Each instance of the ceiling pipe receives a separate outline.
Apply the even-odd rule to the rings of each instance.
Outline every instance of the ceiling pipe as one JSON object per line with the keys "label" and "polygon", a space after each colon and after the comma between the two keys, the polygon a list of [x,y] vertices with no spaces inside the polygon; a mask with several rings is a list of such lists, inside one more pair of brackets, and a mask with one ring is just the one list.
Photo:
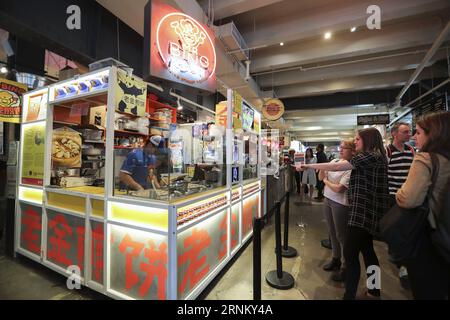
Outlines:
{"label": "ceiling pipe", "polygon": [[427,64],[435,54],[441,45],[444,41],[447,35],[450,30],[450,21],[448,21],[446,25],[442,31],[436,39],[431,48],[430,48],[422,61],[411,76],[396,98],[396,105],[400,105],[402,97],[417,78]]}
{"label": "ceiling pipe", "polygon": [[171,89],[169,93],[172,96],[176,98],[189,104],[197,107],[198,108],[213,114],[215,114],[215,111],[213,111],[203,106],[180,95],[176,93]]}

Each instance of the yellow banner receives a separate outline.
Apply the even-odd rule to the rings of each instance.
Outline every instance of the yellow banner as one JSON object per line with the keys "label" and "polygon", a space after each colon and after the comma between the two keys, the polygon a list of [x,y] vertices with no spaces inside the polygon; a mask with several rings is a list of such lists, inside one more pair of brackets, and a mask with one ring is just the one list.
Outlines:
{"label": "yellow banner", "polygon": [[5,122],[20,123],[21,116],[22,110],[22,96],[27,90],[27,86],[19,83],[3,79],[0,79],[0,121]]}
{"label": "yellow banner", "polygon": [[227,125],[227,103],[228,102],[224,101],[216,105],[216,125],[225,127],[226,129]]}
{"label": "yellow banner", "polygon": [[43,186],[44,165],[45,153],[45,122],[40,123],[23,124],[22,148],[22,184]]}
{"label": "yellow banner", "polygon": [[242,129],[242,122],[241,118],[242,112],[242,106],[243,100],[241,95],[240,95],[235,91],[233,91],[233,128],[236,129]]}
{"label": "yellow banner", "polygon": [[137,116],[145,116],[146,109],[147,87],[146,83],[144,81],[126,73],[125,71],[118,70],[117,74],[116,95],[116,110],[123,113],[128,113]]}

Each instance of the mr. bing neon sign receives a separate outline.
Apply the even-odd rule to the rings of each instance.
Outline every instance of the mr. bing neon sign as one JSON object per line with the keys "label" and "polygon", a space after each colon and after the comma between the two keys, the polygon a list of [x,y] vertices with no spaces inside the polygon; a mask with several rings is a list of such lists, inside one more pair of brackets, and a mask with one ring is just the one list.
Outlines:
{"label": "mr. bing neon sign", "polygon": [[191,85],[198,85],[203,83],[215,76],[216,62],[216,54],[213,42],[207,30],[193,18],[181,12],[172,12],[165,15],[158,21],[156,32],[156,45],[158,50],[158,54],[165,68],[177,79],[181,82],[185,82]]}

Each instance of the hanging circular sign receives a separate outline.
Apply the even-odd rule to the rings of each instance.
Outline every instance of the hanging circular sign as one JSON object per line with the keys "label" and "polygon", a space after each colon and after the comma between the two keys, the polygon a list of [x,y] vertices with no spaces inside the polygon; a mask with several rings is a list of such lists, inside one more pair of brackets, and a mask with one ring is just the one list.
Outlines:
{"label": "hanging circular sign", "polygon": [[282,101],[278,99],[268,99],[264,104],[262,108],[262,113],[265,119],[272,121],[278,120],[284,113],[285,109],[284,105]]}
{"label": "hanging circular sign", "polygon": [[159,55],[168,71],[181,81],[191,84],[199,84],[205,82],[214,75],[216,67],[216,56],[214,44],[207,30],[201,24],[191,17],[181,12],[173,12],[167,14],[159,21],[156,32],[156,43]]}

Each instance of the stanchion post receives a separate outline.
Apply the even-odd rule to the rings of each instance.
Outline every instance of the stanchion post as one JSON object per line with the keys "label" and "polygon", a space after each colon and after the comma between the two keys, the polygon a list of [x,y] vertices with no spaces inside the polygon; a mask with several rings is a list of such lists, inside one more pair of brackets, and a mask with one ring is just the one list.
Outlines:
{"label": "stanchion post", "polygon": [[291,193],[287,192],[285,198],[285,204],[284,225],[284,241],[282,251],[282,256],[287,258],[294,257],[297,255],[297,251],[295,248],[291,247],[288,244],[289,232],[289,208],[290,194]]}
{"label": "stanchion post", "polygon": [[266,274],[266,280],[269,285],[277,289],[285,290],[289,289],[293,287],[295,282],[291,274],[287,273],[282,270],[281,241],[281,221],[280,214],[281,204],[279,201],[276,203],[275,216],[275,223],[276,257],[276,262],[277,266],[276,270],[271,271]]}
{"label": "stanchion post", "polygon": [[253,218],[253,300],[261,300],[261,230],[263,226],[263,220],[258,218]]}
{"label": "stanchion post", "polygon": [[276,205],[275,218],[275,230],[276,252],[276,265],[278,279],[282,277],[282,265],[281,244],[281,211],[281,203],[277,201]]}

